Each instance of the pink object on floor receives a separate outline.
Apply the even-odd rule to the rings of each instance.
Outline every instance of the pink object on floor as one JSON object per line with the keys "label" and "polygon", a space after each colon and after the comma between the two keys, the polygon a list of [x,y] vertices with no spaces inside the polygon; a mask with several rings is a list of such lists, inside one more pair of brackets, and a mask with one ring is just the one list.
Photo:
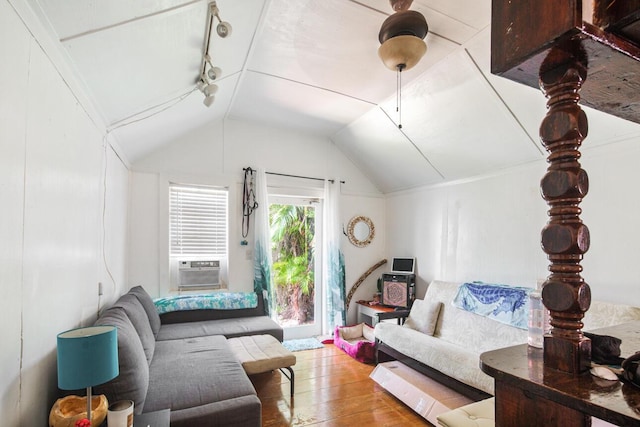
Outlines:
{"label": "pink object on floor", "polygon": [[364,323],[351,326],[340,326],[336,327],[334,335],[334,345],[356,360],[365,363],[371,363],[375,361],[375,344],[374,329]]}

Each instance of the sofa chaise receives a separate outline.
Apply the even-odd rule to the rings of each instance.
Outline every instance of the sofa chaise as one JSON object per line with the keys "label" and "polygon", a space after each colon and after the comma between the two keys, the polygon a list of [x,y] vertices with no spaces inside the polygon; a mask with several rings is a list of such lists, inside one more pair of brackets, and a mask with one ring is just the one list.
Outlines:
{"label": "sofa chaise", "polygon": [[142,287],[136,286],[122,296],[97,319],[96,325],[113,325],[117,327],[120,376],[105,384],[95,387],[96,394],[105,394],[110,402],[121,400],[134,400],[136,414],[152,412],[170,408],[171,427],[201,426],[261,426],[261,404],[251,382],[227,342],[227,337],[250,335],[270,334],[282,341],[282,329],[272,320],[265,316],[261,300],[255,309],[226,310],[187,310],[183,312],[165,313],[161,318],[152,299]]}

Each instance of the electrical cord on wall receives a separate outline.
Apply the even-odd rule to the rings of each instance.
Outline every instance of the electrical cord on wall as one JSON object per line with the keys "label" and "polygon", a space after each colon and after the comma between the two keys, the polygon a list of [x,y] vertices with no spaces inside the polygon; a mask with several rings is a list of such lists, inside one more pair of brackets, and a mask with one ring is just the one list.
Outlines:
{"label": "electrical cord on wall", "polygon": [[[107,134],[105,137],[114,130],[142,121],[152,117],[171,108],[184,100],[194,92],[198,90],[196,86],[189,91],[167,101],[147,109],[132,116],[127,117],[111,124],[107,129]],[[142,117],[134,118],[142,113],[155,109],[156,108],[162,108]]]}
{"label": "electrical cord on wall", "polygon": [[[103,139],[104,160],[103,177],[103,196],[102,219],[102,252],[103,264],[112,284],[112,292],[114,295],[117,289],[117,284],[109,266],[106,255],[106,215],[107,199],[108,153],[107,148],[113,149],[115,155],[119,157],[118,153],[114,150],[112,145],[108,142],[108,138],[111,133],[117,129],[148,119],[169,109],[186,99],[191,94],[198,89],[193,87],[193,89],[181,95],[146,110],[144,112],[159,108],[159,109],[145,116],[136,118],[139,114],[126,118],[114,123],[106,129]],[[101,309],[103,289],[100,283],[99,284],[97,315],[99,317]]]}
{"label": "electrical cord on wall", "polygon": [[[109,267],[106,256],[106,216],[107,194],[108,157],[107,147],[112,148],[110,144],[108,143],[107,138],[111,131],[107,131],[103,138],[104,161],[103,176],[103,196],[102,219],[102,254],[103,262],[106,271],[111,280],[113,287],[113,293],[115,293],[117,286],[115,279]],[[101,308],[101,303],[103,291],[101,284],[99,282],[97,317],[99,317]]]}

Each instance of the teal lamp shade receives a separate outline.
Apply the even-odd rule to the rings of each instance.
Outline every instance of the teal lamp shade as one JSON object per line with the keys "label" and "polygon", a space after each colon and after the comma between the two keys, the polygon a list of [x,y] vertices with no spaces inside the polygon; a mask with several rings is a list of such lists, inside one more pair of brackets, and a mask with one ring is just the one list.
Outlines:
{"label": "teal lamp shade", "polygon": [[119,375],[117,336],[117,329],[113,326],[94,326],[83,328],[75,329],[60,333],[57,337],[57,356],[58,388],[65,390],[75,390],[92,387],[107,382]]}

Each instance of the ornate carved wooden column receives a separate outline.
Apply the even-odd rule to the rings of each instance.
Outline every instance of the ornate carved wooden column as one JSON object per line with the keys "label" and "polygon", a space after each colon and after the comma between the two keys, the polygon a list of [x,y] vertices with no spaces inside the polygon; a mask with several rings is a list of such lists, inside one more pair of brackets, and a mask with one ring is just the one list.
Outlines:
{"label": "ornate carved wooden column", "polygon": [[591,298],[590,289],[581,276],[582,268],[580,263],[590,244],[589,231],[580,218],[581,210],[579,205],[588,191],[588,176],[579,163],[581,143],[587,135],[588,127],[586,115],[578,104],[580,98],[579,91],[586,77],[587,71],[578,42],[551,50],[540,68],[540,85],[548,100],[547,105],[548,111],[540,126],[540,137],[549,154],[547,158],[548,169],[541,181],[541,192],[549,207],[549,221],[542,231],[542,246],[550,262],[549,269],[551,273],[543,285],[542,298],[545,306],[550,310],[552,331],[544,340],[544,365],[563,371],[578,374],[588,369],[591,357],[591,341],[582,334],[584,313],[589,309]]}

